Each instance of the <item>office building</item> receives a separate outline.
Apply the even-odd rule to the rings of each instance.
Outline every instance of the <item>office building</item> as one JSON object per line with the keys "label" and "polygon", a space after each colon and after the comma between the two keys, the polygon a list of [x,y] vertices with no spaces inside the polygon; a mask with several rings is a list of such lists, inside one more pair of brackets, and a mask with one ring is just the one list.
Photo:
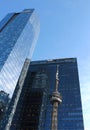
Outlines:
{"label": "office building", "polygon": [[[83,118],[82,109],[81,98],[79,81],[77,63],[77,59],[75,58],[68,58],[64,59],[56,59],[52,60],[36,61],[30,62],[27,58],[24,65],[13,96],[9,107],[6,115],[5,116],[4,122],[1,123],[1,129],[4,130],[27,130],[53,130],[53,128],[57,128],[57,130],[84,130]],[[57,104],[57,99],[60,104],[61,105]],[[57,90],[57,94],[55,93],[55,89]],[[56,108],[57,106],[56,111],[55,110],[55,106]],[[53,101],[54,104],[51,104]],[[56,125],[58,126],[53,126]],[[56,105],[55,105],[55,101]]]}
{"label": "office building", "polygon": [[37,15],[35,10],[33,9],[27,9],[23,11],[18,13],[11,13],[6,16],[0,23],[0,90],[2,90],[10,94],[10,98],[12,95],[14,90],[20,74],[22,68],[25,60],[27,58],[31,59],[36,42],[38,37],[39,31],[39,22],[38,15]]}

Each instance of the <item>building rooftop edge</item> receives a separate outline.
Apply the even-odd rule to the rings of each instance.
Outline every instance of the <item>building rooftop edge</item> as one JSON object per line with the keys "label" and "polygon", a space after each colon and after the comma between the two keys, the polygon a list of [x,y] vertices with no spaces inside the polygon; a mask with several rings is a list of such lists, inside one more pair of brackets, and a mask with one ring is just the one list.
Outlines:
{"label": "building rooftop edge", "polygon": [[19,13],[17,14],[21,13],[25,13],[26,12],[27,13],[35,11],[35,9],[33,8],[29,9],[24,9],[20,11],[8,12],[8,14],[14,13],[13,14],[15,13],[16,14]]}
{"label": "building rooftop edge", "polygon": [[42,64],[51,63],[57,63],[70,62],[76,62],[77,60],[76,56],[75,58],[67,58],[55,59],[42,60],[32,61],[31,60],[30,65]]}

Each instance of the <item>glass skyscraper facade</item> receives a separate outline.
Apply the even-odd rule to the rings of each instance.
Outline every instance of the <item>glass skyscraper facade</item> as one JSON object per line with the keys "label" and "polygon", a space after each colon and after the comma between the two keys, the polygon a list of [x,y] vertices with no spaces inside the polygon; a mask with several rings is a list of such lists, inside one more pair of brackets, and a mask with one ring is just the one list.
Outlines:
{"label": "glass skyscraper facade", "polygon": [[0,23],[0,90],[2,90],[10,94],[11,97],[12,95],[14,90],[18,79],[22,68],[25,60],[27,58],[31,59],[36,42],[38,37],[40,24],[39,22],[38,15],[37,15],[35,10],[33,9],[27,9],[23,11],[18,13],[11,13],[6,16]]}
{"label": "glass skyscraper facade", "polygon": [[4,122],[1,123],[1,129],[3,130],[7,127],[7,130],[20,130],[20,129],[24,130],[28,129],[29,130],[51,130],[52,110],[52,106],[50,102],[50,97],[52,93],[55,89],[55,82],[57,65],[59,66],[58,70],[59,76],[59,84],[58,89],[61,94],[62,98],[62,102],[58,109],[58,130],[84,130],[83,118],[82,107],[80,89],[78,72],[77,63],[77,59],[75,58],[68,58],[64,59],[56,59],[52,60],[36,61],[31,62],[30,65],[28,60],[27,59],[23,68],[15,90],[6,115],[5,118]]}

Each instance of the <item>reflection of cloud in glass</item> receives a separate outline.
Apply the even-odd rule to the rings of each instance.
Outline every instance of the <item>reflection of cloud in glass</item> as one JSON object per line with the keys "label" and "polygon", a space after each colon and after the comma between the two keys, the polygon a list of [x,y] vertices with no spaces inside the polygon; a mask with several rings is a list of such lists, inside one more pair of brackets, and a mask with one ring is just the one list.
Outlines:
{"label": "reflection of cloud in glass", "polygon": [[[28,20],[26,24],[19,37],[19,39],[17,36],[17,40],[13,48],[13,49],[8,57],[8,58],[5,63],[0,73],[0,90],[4,90],[6,92],[10,94],[10,96],[12,95],[15,88],[17,82],[23,65],[26,58],[30,58],[31,60],[32,55],[35,45],[36,42],[38,37],[39,29],[39,22],[36,14],[35,11],[31,14],[33,15],[29,14],[28,15],[29,15]],[[22,18],[22,14],[23,15],[26,15],[25,18],[27,15],[28,14],[22,13],[21,12],[20,17],[17,18],[20,19],[16,21],[18,21],[22,19],[23,21],[24,16]],[[15,22],[14,24],[16,24],[20,24]],[[11,37],[11,41],[12,43],[12,39]],[[14,26],[13,24],[13,29],[14,27]],[[19,29],[18,30],[19,32]]]}
{"label": "reflection of cloud in glass", "polygon": [[86,123],[84,123],[87,128],[87,129],[84,130],[89,130],[90,128],[90,121],[89,123],[90,115],[90,111],[89,113],[90,109],[90,102],[89,104],[90,100],[90,58],[86,58],[88,59],[83,59],[85,60],[81,61],[79,68],[80,72],[80,80],[81,88],[82,104],[83,108],[84,122]]}

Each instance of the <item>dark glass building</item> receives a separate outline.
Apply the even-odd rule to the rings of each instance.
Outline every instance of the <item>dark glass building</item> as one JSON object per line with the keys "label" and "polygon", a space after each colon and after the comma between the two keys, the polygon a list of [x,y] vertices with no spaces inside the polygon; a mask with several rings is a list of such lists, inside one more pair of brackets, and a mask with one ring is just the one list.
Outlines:
{"label": "dark glass building", "polygon": [[59,66],[58,70],[59,82],[58,91],[61,93],[62,97],[62,103],[59,105],[58,110],[58,130],[84,130],[83,117],[82,110],[81,97],[80,90],[78,73],[77,62],[76,58],[67,58],[65,59],[57,59],[53,60],[37,61],[31,62],[29,66],[30,61],[27,59],[22,70],[21,74],[19,79],[15,90],[11,101],[6,115],[4,120],[1,124],[1,129],[4,130],[51,130],[52,114],[52,106],[50,102],[50,98],[51,94],[55,91],[55,80],[57,64]]}
{"label": "dark glass building", "polygon": [[11,13],[6,16],[0,23],[0,90],[2,90],[8,93],[10,93],[10,97],[12,95],[17,82],[23,65],[26,58],[27,58],[31,59],[34,48],[38,37],[39,31],[39,20],[37,15],[34,9],[27,9],[23,11],[18,13]]}
{"label": "dark glass building", "polygon": [[0,91],[0,122],[2,120],[4,115],[6,111],[10,100],[9,96],[10,95],[4,92],[5,91]]}

